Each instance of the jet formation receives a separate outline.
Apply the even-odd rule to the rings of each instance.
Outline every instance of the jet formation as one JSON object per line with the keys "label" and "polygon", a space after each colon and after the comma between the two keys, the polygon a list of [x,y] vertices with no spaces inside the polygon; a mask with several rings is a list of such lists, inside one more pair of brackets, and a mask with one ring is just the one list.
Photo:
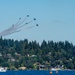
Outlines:
{"label": "jet formation", "polygon": [[[21,21],[21,19],[20,17],[16,24],[14,24],[5,30],[1,32],[0,33],[0,37],[3,36],[1,37],[6,36],[7,36],[11,34],[19,32],[25,29],[25,28],[24,27],[30,23],[34,22],[35,20],[36,22],[36,18],[34,18],[30,21],[26,22],[26,21],[29,17],[29,15],[27,15],[26,18]],[[38,24],[35,25],[31,26],[30,26],[26,28],[26,29],[30,29],[36,26],[38,27]]]}

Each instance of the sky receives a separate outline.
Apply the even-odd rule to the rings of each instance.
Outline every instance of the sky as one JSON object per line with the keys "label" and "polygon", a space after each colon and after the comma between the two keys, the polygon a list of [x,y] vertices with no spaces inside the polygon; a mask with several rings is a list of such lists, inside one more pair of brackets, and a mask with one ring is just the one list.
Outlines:
{"label": "sky", "polygon": [[[27,27],[25,26],[22,31],[6,36],[2,37],[8,39],[20,40],[27,39],[30,41],[34,41],[35,40],[40,43],[44,40],[47,41],[51,41],[51,40],[55,42],[64,41],[66,40],[74,44],[75,46],[75,0],[0,0],[0,32],[1,32],[6,29],[8,28],[17,22],[20,17],[22,18],[22,21],[27,15],[31,16],[26,20],[30,20],[28,21],[32,20],[34,18],[38,19],[34,22],[27,25],[30,26],[34,25],[35,27],[34,27],[30,29],[26,29]],[[37,27],[35,25],[36,23],[40,26]]]}

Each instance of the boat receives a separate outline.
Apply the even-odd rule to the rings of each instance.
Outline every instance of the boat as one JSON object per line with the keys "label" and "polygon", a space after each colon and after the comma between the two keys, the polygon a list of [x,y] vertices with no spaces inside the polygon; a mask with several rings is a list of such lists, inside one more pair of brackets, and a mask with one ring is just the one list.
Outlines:
{"label": "boat", "polygon": [[51,68],[51,72],[52,71],[62,70],[60,68]]}
{"label": "boat", "polygon": [[5,67],[0,67],[0,72],[6,72],[7,70],[7,68]]}

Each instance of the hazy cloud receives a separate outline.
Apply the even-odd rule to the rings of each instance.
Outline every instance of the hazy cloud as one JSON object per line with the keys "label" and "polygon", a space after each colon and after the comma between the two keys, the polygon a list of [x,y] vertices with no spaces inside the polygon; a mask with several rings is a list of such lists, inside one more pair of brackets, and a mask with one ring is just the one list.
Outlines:
{"label": "hazy cloud", "polygon": [[66,23],[66,21],[57,20],[53,20],[50,22],[55,23]]}

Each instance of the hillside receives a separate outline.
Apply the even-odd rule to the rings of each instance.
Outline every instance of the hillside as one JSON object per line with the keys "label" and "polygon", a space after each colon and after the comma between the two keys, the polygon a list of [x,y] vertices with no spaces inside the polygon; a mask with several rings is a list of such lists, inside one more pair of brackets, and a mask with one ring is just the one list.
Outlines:
{"label": "hillside", "polygon": [[4,67],[8,67],[9,70],[15,70],[20,68],[21,67],[25,67],[25,69],[39,69],[39,67],[42,68],[46,69],[50,69],[52,67],[57,67],[67,69],[75,69],[75,46],[71,43],[67,42],[69,41],[61,42],[63,41],[57,42],[50,41],[46,42],[44,39],[40,46],[36,41],[29,42],[27,39],[18,41],[19,40],[15,40],[15,41],[12,39],[2,39],[2,36],[0,39],[0,66]]}

